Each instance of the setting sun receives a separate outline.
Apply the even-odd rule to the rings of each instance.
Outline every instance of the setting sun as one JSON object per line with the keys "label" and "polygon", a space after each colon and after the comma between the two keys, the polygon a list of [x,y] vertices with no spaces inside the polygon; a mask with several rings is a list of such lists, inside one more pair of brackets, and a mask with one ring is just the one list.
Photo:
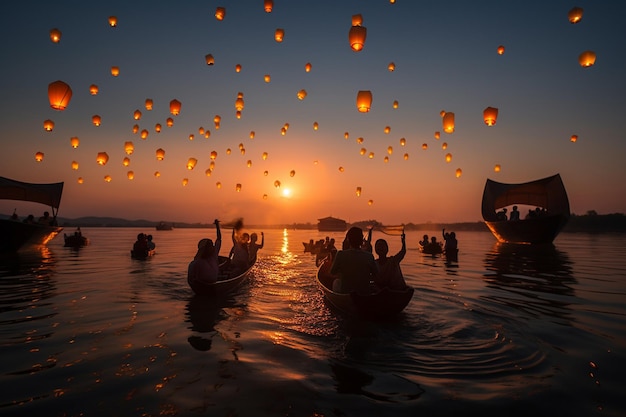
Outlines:
{"label": "setting sun", "polygon": [[282,196],[287,198],[291,197],[292,193],[292,191],[290,189],[286,188],[282,190]]}

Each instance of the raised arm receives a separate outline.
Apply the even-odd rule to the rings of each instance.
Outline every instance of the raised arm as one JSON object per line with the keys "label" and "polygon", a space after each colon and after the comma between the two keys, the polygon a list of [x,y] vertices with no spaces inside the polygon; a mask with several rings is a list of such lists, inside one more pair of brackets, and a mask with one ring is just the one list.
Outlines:
{"label": "raised arm", "polygon": [[216,219],[215,218],[214,223],[216,227],[216,240],[221,240],[222,236],[221,235],[220,223],[218,219]]}
{"label": "raised arm", "polygon": [[261,232],[261,242],[259,248],[259,249],[263,248],[264,244],[264,232]]}
{"label": "raised arm", "polygon": [[404,231],[401,236],[401,243],[402,243],[400,251],[397,253],[396,258],[397,256],[397,261],[400,262],[404,257],[406,253],[406,241]]}

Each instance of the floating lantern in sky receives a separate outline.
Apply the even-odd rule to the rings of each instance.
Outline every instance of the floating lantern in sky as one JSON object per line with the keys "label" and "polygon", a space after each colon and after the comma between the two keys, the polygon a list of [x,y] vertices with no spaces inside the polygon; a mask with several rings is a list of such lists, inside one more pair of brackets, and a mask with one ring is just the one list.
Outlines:
{"label": "floating lantern in sky", "polygon": [[42,161],[44,157],[44,153],[42,152],[36,152],[35,155],[35,159],[37,162],[41,162]]}
{"label": "floating lantern in sky", "polygon": [[126,154],[131,155],[134,151],[134,145],[132,141],[126,141],[124,145],[124,150]]}
{"label": "floating lantern in sky", "polygon": [[205,138],[208,139],[210,137],[211,133],[209,130],[206,130],[204,134]]}
{"label": "floating lantern in sky", "polygon": [[133,180],[134,178],[134,172],[132,171],[128,171],[127,173],[127,177],[129,180]]}
{"label": "floating lantern in sky", "polygon": [[136,109],[133,115],[133,118],[136,120],[140,120],[142,115],[141,111],[137,110]]}
{"label": "floating lantern in sky", "polygon": [[252,161],[251,160],[247,160],[247,163],[246,164],[249,169],[252,165]]}
{"label": "floating lantern in sky", "polygon": [[441,139],[440,138],[440,132],[438,131],[437,130],[434,134],[434,138],[437,140]]}
{"label": "floating lantern in sky", "polygon": [[371,198],[369,201],[368,199],[368,204],[369,206],[373,205],[373,201]]}
{"label": "floating lantern in sky", "polygon": [[425,150],[429,149],[428,148],[428,147],[427,143],[423,143],[422,145],[422,149]]}
{"label": "floating lantern in sky", "polygon": [[394,100],[393,105],[392,105],[394,109],[397,109],[399,106],[399,104],[397,100]]}
{"label": "floating lantern in sky", "polygon": [[266,169],[263,173],[264,176],[268,176],[269,173]]}
{"label": "floating lantern in sky", "polygon": [[93,84],[89,86],[89,91],[91,95],[97,95],[99,91],[99,89],[97,85]]}
{"label": "floating lantern in sky", "polygon": [[156,172],[154,174],[155,178],[159,178],[161,175],[162,174],[158,171],[154,171]]}
{"label": "floating lantern in sky", "polygon": [[483,114],[485,125],[492,126],[496,124],[496,122],[498,114],[498,108],[488,107],[483,111]]}
{"label": "floating lantern in sky", "polygon": [[221,182],[217,181],[219,182],[216,182],[216,188],[220,189],[222,185]]}
{"label": "floating lantern in sky", "polygon": [[166,124],[168,127],[172,127],[174,123],[173,119],[171,118],[167,118],[166,120]]}
{"label": "floating lantern in sky", "polygon": [[214,65],[215,61],[213,56],[211,55],[213,54],[207,54],[205,57],[206,64],[210,66]]}
{"label": "floating lantern in sky", "polygon": [[109,158],[107,153],[105,152],[100,152],[97,154],[96,161],[99,165],[105,165],[108,161]]}
{"label": "floating lantern in sky", "polygon": [[284,29],[278,28],[275,30],[275,34],[274,37],[276,42],[282,42],[284,38]]}
{"label": "floating lantern in sky", "polygon": [[188,137],[190,141],[193,141],[195,137],[194,134],[189,134],[189,137]]}
{"label": "floating lantern in sky", "polygon": [[213,160],[211,160],[209,164],[209,169],[212,171],[215,167],[215,161]]}
{"label": "floating lantern in sky", "polygon": [[83,184],[84,181],[82,177],[80,177],[77,179],[77,183],[79,184]]}
{"label": "floating lantern in sky", "polygon": [[573,135],[570,137],[570,141],[574,143],[577,141],[578,137],[577,135]]}
{"label": "floating lantern in sky", "polygon": [[347,139],[349,138],[349,132],[344,132],[344,138]]}
{"label": "floating lantern in sky", "polygon": [[388,163],[389,161],[389,157],[387,156],[385,156],[383,160],[385,162],[383,163]]}
{"label": "floating lantern in sky", "polygon": [[390,132],[390,126],[386,126],[384,129],[384,133],[387,134],[391,133]]}
{"label": "floating lantern in sky", "polygon": [[267,84],[268,83],[271,81],[271,76],[269,74],[265,74],[264,76],[264,80]]}
{"label": "floating lantern in sky", "polygon": [[343,168],[345,167],[341,166],[338,168],[339,172],[343,173],[345,169]]}
{"label": "floating lantern in sky", "polygon": [[294,177],[296,172],[294,171],[296,170],[291,170],[290,173],[290,177]]}
{"label": "floating lantern in sky", "polygon": [[387,151],[387,152],[389,155],[393,154],[393,148],[392,146],[388,146]]}
{"label": "floating lantern in sky", "polygon": [[448,145],[447,142],[443,142],[442,145],[442,149],[445,150],[446,150]]}
{"label": "floating lantern in sky", "polygon": [[170,101],[170,113],[175,116],[180,114],[182,104],[181,103],[181,102],[176,99],[174,99]]}
{"label": "floating lantern in sky", "polygon": [[188,159],[187,165],[186,165],[188,170],[193,170],[196,165],[197,161],[197,159],[192,157]]}
{"label": "floating lantern in sky", "polygon": [[202,135],[205,133],[205,129],[203,127],[199,127],[198,130],[199,134]]}
{"label": "floating lantern in sky", "polygon": [[240,192],[242,188],[242,185],[239,183],[237,183],[235,188],[236,192]]}
{"label": "floating lantern in sky", "polygon": [[78,170],[79,166],[78,162],[76,161],[72,161],[71,166],[73,171],[74,170]]}
{"label": "floating lantern in sky", "polygon": [[245,105],[244,101],[242,97],[240,97],[236,99],[235,103],[235,107],[237,111],[239,111],[243,110]]}
{"label": "floating lantern in sky", "polygon": [[410,154],[406,153],[403,155],[403,159],[405,160],[408,160],[409,159],[409,155]]}
{"label": "floating lantern in sky", "polygon": [[282,183],[278,180],[275,180],[274,183],[274,187],[276,188],[280,188],[281,184]]}
{"label": "floating lantern in sky", "polygon": [[362,144],[364,140],[364,138],[362,137],[358,137],[356,140],[356,141],[358,144]]}
{"label": "floating lantern in sky", "polygon": [[209,177],[212,175],[212,170],[213,169],[209,168],[205,170],[205,174],[208,178]]}
{"label": "floating lantern in sky", "polygon": [[450,134],[454,132],[455,128],[455,119],[454,121],[455,114],[452,112],[446,112],[443,117],[442,119],[444,132]]}
{"label": "floating lantern in sky", "polygon": [[70,145],[73,147],[71,148],[76,148],[78,147],[80,142],[78,137],[71,137],[70,140]]}
{"label": "floating lantern in sky", "polygon": [[589,67],[594,65],[596,58],[596,54],[592,51],[585,51],[579,55],[579,60],[578,58],[579,64],[583,67]]}
{"label": "floating lantern in sky", "polygon": [[500,164],[495,164],[494,168],[494,172],[500,172],[501,168]]}
{"label": "floating lantern in sky", "polygon": [[210,158],[211,160],[215,160],[216,159],[218,154],[217,155],[217,151],[213,150],[210,154]]}
{"label": "floating lantern in sky", "polygon": [[455,172],[455,174],[457,178],[461,177],[462,173],[462,170],[459,168],[457,168]]}
{"label": "floating lantern in sky", "polygon": [[314,122],[313,124],[313,128],[316,132],[318,130],[319,126],[318,122]]}
{"label": "floating lantern in sky", "polygon": [[263,160],[267,160],[268,156],[268,153],[267,152],[263,152],[262,154],[262,158]]}
{"label": "floating lantern in sky", "polygon": [[118,20],[116,16],[109,16],[108,21],[110,26],[113,27],[117,27]]}
{"label": "floating lantern in sky", "polygon": [[505,51],[505,47],[503,45],[499,45],[497,48],[497,52],[499,55],[503,55]]}
{"label": "floating lantern in sky", "polygon": [[151,111],[153,108],[153,100],[149,98],[148,97],[145,101],[145,106],[146,110]]}
{"label": "floating lantern in sky", "polygon": [[104,181],[106,182],[110,182],[112,181],[112,177],[109,175],[105,175],[104,177]]}
{"label": "floating lantern in sky", "polygon": [[241,71],[242,67],[240,64],[236,64],[235,69],[236,72],[239,73]]}
{"label": "floating lantern in sky", "polygon": [[306,63],[305,66],[305,72],[310,72],[312,68],[312,67],[311,63]]}
{"label": "floating lantern in sky", "polygon": [[363,18],[361,14],[354,14],[356,15],[352,15],[352,26],[361,26],[363,22]]}
{"label": "floating lantern in sky", "polygon": [[115,77],[119,76],[120,72],[120,70],[118,66],[112,66],[111,69],[111,75]]}
{"label": "floating lantern in sky", "polygon": [[122,163],[123,167],[124,165],[125,167],[130,165],[130,159],[128,157],[124,157]]}
{"label": "floating lantern in sky", "polygon": [[451,162],[452,158],[452,157],[451,153],[447,153],[445,156],[445,160],[447,163]]}
{"label": "floating lantern in sky", "polygon": [[215,13],[215,18],[220,21],[221,21],[224,19],[226,11],[224,7],[217,7]]}
{"label": "floating lantern in sky", "polygon": [[307,95],[307,94],[306,90],[303,89],[299,91],[298,90],[297,97],[299,100],[303,100]]}
{"label": "floating lantern in sky", "polygon": [[136,134],[139,130],[139,126],[138,124],[134,124],[132,130],[133,134]]}
{"label": "floating lantern in sky", "polygon": [[285,136],[286,134],[287,129],[284,127],[282,127],[281,130],[281,135]]}
{"label": "floating lantern in sky", "polygon": [[155,130],[157,133],[161,132],[162,128],[161,124],[157,123],[156,125],[155,123]]}
{"label": "floating lantern in sky", "polygon": [[48,119],[43,122],[43,129],[49,132],[53,130],[55,125],[53,121],[49,119]]}
{"label": "floating lantern in sky", "polygon": [[64,82],[58,79],[57,81],[50,83],[48,87],[48,96],[50,105],[53,109],[63,111],[68,106],[72,96],[72,91],[69,85]]}
{"label": "floating lantern in sky", "polygon": [[50,30],[50,38],[53,43],[59,43],[61,38],[62,34],[60,30],[56,28],[54,28]]}
{"label": "floating lantern in sky", "polygon": [[568,19],[570,23],[575,24],[579,22],[582,18],[583,14],[583,9],[579,7],[575,7],[568,11]]}
{"label": "floating lantern in sky", "polygon": [[183,178],[182,182],[182,186],[187,186],[189,182],[189,179],[187,178]]}
{"label": "floating lantern in sky", "polygon": [[367,33],[367,29],[363,26],[357,25],[353,25],[349,32],[349,42],[351,47],[354,52],[359,52],[363,49],[366,38]]}
{"label": "floating lantern in sky", "polygon": [[367,152],[366,148],[361,148],[360,151],[360,155],[365,155]]}
{"label": "floating lantern in sky", "polygon": [[395,67],[396,67],[394,62],[390,62],[388,65],[388,69],[390,72],[394,72],[395,71]]}
{"label": "floating lantern in sky", "polygon": [[374,152],[369,152],[368,157],[369,159],[373,159],[375,155]]}
{"label": "floating lantern in sky", "polygon": [[251,138],[249,139],[254,139],[255,137],[255,131],[250,131],[249,137]]}
{"label": "floating lantern in sky", "polygon": [[400,144],[401,146],[405,146],[406,144],[406,140],[405,138],[401,138],[400,140]]}
{"label": "floating lantern in sky", "polygon": [[101,125],[101,116],[97,115],[93,115],[92,118],[92,122],[95,127],[96,125],[96,127]]}
{"label": "floating lantern in sky", "polygon": [[359,197],[361,196],[362,191],[362,187],[358,186],[357,188],[356,186],[356,196]]}
{"label": "floating lantern in sky", "polygon": [[149,135],[149,131],[147,129],[143,129],[140,134],[141,138],[141,139],[145,140],[148,136]]}
{"label": "floating lantern in sky", "polygon": [[264,9],[266,13],[271,13],[273,8],[273,0],[264,0]]}
{"label": "floating lantern in sky", "polygon": [[231,154],[231,149],[229,148],[226,149],[226,154],[229,155]]}
{"label": "floating lantern in sky", "polygon": [[356,106],[359,112],[369,112],[371,107],[372,101],[373,99],[371,91],[367,90],[362,90],[358,92],[356,100]]}

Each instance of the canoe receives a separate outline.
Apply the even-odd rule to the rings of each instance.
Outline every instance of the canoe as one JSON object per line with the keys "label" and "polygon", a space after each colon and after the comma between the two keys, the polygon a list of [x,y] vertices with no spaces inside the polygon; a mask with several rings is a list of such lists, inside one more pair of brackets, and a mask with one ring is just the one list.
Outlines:
{"label": "canoe", "polygon": [[[482,204],[482,213],[485,223],[499,242],[508,243],[535,244],[551,244],[569,220],[570,212],[568,197],[560,175],[556,174],[550,177],[519,184],[508,184],[496,182],[488,179],[485,185]],[[537,216],[518,220],[498,220],[497,211],[513,204],[525,205],[544,209]]]}
{"label": "canoe", "polygon": [[133,250],[130,251],[131,257],[132,259],[139,260],[144,260],[148,259],[155,254],[155,250],[150,250],[138,252],[136,252]]}
{"label": "canoe", "polygon": [[64,246],[67,247],[72,247],[76,248],[88,245],[89,243],[89,239],[81,235],[64,235]]}
{"label": "canoe", "polygon": [[387,288],[379,289],[375,289],[372,293],[366,294],[362,294],[354,292],[348,294],[344,293],[338,293],[332,290],[332,285],[337,276],[330,275],[330,268],[332,264],[330,258],[325,258],[321,263],[317,272],[317,282],[324,295],[325,299],[336,309],[350,316],[365,319],[387,319],[392,318],[402,312],[412,299],[414,292],[414,288],[409,286],[403,290],[392,290]]}
{"label": "canoe", "polygon": [[248,278],[255,263],[253,263],[243,272],[236,274],[232,271],[229,258],[224,256],[219,256],[220,266],[220,270],[217,282],[209,284],[205,283],[201,284],[196,283],[192,288],[195,294],[206,296],[217,297],[225,295],[233,291],[242,284]]}

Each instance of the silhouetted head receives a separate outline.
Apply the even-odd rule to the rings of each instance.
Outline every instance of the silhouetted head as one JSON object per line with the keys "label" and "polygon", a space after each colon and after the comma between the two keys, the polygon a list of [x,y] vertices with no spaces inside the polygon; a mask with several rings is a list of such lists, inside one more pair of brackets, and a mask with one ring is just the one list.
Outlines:
{"label": "silhouetted head", "polygon": [[203,238],[205,239],[201,239],[198,243],[198,252],[196,256],[199,256],[203,258],[209,257],[214,252],[215,248],[212,240],[207,238]]}
{"label": "silhouetted head", "polygon": [[346,235],[346,237],[349,243],[350,247],[355,248],[360,248],[363,241],[363,232],[361,228],[357,227],[351,227],[348,231]]}
{"label": "silhouetted head", "polygon": [[137,240],[142,240],[144,239],[144,235],[143,233],[139,233],[137,236]]}
{"label": "silhouetted head", "polygon": [[380,257],[386,257],[386,256],[388,252],[388,243],[383,239],[378,239],[375,243],[375,250],[376,254]]}
{"label": "silhouetted head", "polygon": [[250,241],[254,243],[258,240],[258,236],[257,233],[252,233],[250,236]]}

